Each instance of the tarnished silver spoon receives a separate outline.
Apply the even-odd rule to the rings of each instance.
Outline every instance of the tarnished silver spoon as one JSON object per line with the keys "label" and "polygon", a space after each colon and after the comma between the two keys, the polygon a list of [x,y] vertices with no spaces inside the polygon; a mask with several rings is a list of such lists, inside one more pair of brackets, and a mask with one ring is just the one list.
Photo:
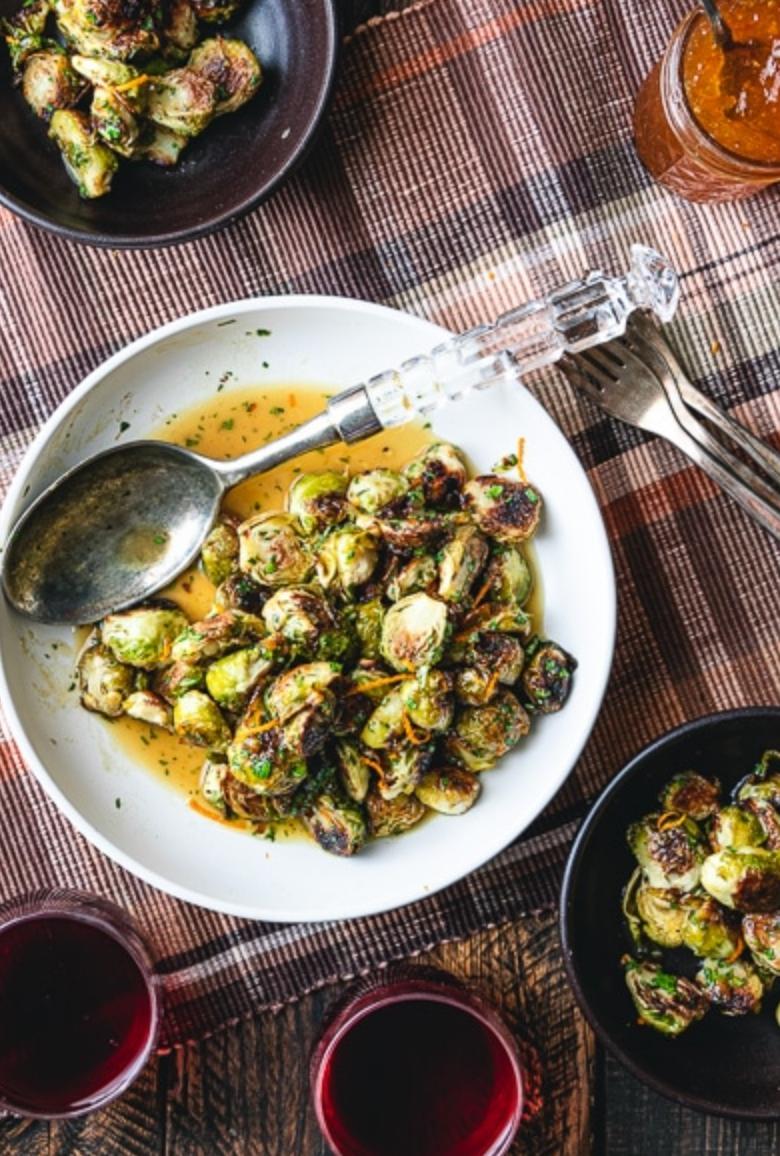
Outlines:
{"label": "tarnished silver spoon", "polygon": [[678,298],[678,280],[671,266],[656,252],[635,244],[630,272],[614,279],[597,272],[503,315],[499,320],[448,340],[429,352],[332,397],[324,412],[268,445],[232,461],[216,461],[161,441],[137,441],[95,455],[63,475],[39,496],[13,527],[3,555],[2,580],[7,598],[20,613],[42,622],[80,624],[95,621],[159,592],[193,562],[216,517],[224,492],[248,478],[308,451],[342,441],[349,444],[431,412],[445,402],[557,360],[565,352],[575,353],[623,334],[628,316],[637,308],[653,310],[663,321],[672,317]]}

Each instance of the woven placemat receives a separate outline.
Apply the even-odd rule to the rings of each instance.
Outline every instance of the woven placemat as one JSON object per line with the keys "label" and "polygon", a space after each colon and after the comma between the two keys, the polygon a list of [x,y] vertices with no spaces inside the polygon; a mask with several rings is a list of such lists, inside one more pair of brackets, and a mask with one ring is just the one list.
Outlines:
{"label": "woven placemat", "polygon": [[[459,330],[592,268],[621,269],[632,240],[650,242],[667,253],[681,271],[685,296],[671,335],[699,386],[755,430],[776,440],[780,421],[780,333],[778,199],[776,190],[738,205],[707,208],[684,204],[650,182],[631,147],[630,116],[636,90],[689,0],[525,0],[426,0],[395,16],[371,22],[349,38],[334,107],[316,149],[296,178],[260,210],[216,237],[162,252],[121,253],[93,250],[58,241],[0,213],[0,464],[7,483],[39,425],[88,371],[129,340],[186,312],[229,299],[271,292],[323,292],[381,300]],[[529,835],[475,874],[441,894],[395,913],[345,924],[278,927],[224,918],[174,901],[139,882],[99,854],[56,812],[7,740],[0,750],[0,893],[6,895],[51,882],[99,890],[132,910],[158,945],[168,989],[167,1045],[200,1036],[239,1016],[298,997],[306,990],[553,903],[564,855],[587,802],[642,743],[678,722],[723,707],[780,701],[780,642],[777,546],[669,447],[612,422],[574,396],[560,376],[550,371],[530,383],[576,448],[600,499],[612,541],[620,593],[619,637],[613,677],[598,724],[576,771]]]}

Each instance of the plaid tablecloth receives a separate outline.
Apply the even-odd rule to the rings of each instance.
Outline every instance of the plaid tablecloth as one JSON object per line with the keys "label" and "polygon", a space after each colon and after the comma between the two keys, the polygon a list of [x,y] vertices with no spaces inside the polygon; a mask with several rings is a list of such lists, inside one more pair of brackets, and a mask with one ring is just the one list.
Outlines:
{"label": "plaid tablecloth", "polygon": [[[0,466],[7,482],[41,422],[89,370],[131,338],[191,310],[238,297],[274,292],[323,292],[368,298],[406,309],[458,330],[594,267],[622,269],[631,240],[645,240],[666,252],[683,274],[683,302],[671,335],[700,386],[758,432],[776,440],[780,429],[780,327],[778,190],[734,206],[700,207],[684,204],[649,181],[632,148],[630,122],[634,94],[689,0],[423,0],[400,14],[371,22],[350,37],[332,113],[307,166],[270,203],[219,236],[169,251],[133,253],[102,252],[60,242],[0,213]],[[780,701],[780,572],[777,546],[669,447],[610,421],[571,393],[562,377],[551,371],[528,382],[568,435],[595,485],[612,539],[620,593],[620,626],[614,673],[600,719],[578,768],[530,833],[481,870],[440,895],[395,913],[351,923],[282,927],[242,922],[198,910],[158,894],[102,857],[58,815],[7,740],[0,751],[0,895],[53,881],[101,891],[133,910],[160,948],[168,990],[167,1044],[204,1034],[241,1015],[294,998],[315,987],[555,902],[559,873],[577,821],[596,792],[645,741],[686,718],[729,706]]]}

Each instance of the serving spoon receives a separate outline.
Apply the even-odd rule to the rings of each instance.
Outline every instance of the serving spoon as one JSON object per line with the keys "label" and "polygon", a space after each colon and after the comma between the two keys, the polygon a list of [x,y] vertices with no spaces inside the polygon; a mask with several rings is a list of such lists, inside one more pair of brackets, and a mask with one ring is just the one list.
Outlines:
{"label": "serving spoon", "polygon": [[35,500],[13,527],[2,558],[2,582],[8,600],[22,614],[42,622],[80,624],[92,622],[158,593],[194,562],[227,490],[300,454],[341,441],[350,444],[433,411],[443,403],[502,381],[515,382],[520,374],[621,335],[635,309],[652,310],[664,322],[672,317],[679,297],[678,277],[665,259],[648,247],[633,245],[631,269],[622,277],[608,277],[597,270],[541,299],[504,313],[494,324],[477,327],[331,398],[324,411],[284,436],[235,460],[220,462],[164,441],[137,441],[99,453],[63,474]]}

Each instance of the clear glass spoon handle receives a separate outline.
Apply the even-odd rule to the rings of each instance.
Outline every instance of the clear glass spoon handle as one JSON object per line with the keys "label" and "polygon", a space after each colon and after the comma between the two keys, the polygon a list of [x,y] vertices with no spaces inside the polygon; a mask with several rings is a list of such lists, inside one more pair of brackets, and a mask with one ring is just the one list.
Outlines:
{"label": "clear glass spoon handle", "polygon": [[551,293],[548,297],[524,304],[502,315],[493,324],[479,326],[440,344],[428,353],[409,359],[398,368],[381,373],[356,388],[365,390],[382,428],[394,427],[431,412],[447,401],[453,401],[503,380],[514,381],[521,375],[557,361],[565,352],[574,353],[622,335],[629,317],[637,308],[654,312],[662,322],[671,319],[679,301],[679,282],[675,270],[662,255],[637,243],[631,247],[631,269],[623,276],[611,278],[598,270]]}

